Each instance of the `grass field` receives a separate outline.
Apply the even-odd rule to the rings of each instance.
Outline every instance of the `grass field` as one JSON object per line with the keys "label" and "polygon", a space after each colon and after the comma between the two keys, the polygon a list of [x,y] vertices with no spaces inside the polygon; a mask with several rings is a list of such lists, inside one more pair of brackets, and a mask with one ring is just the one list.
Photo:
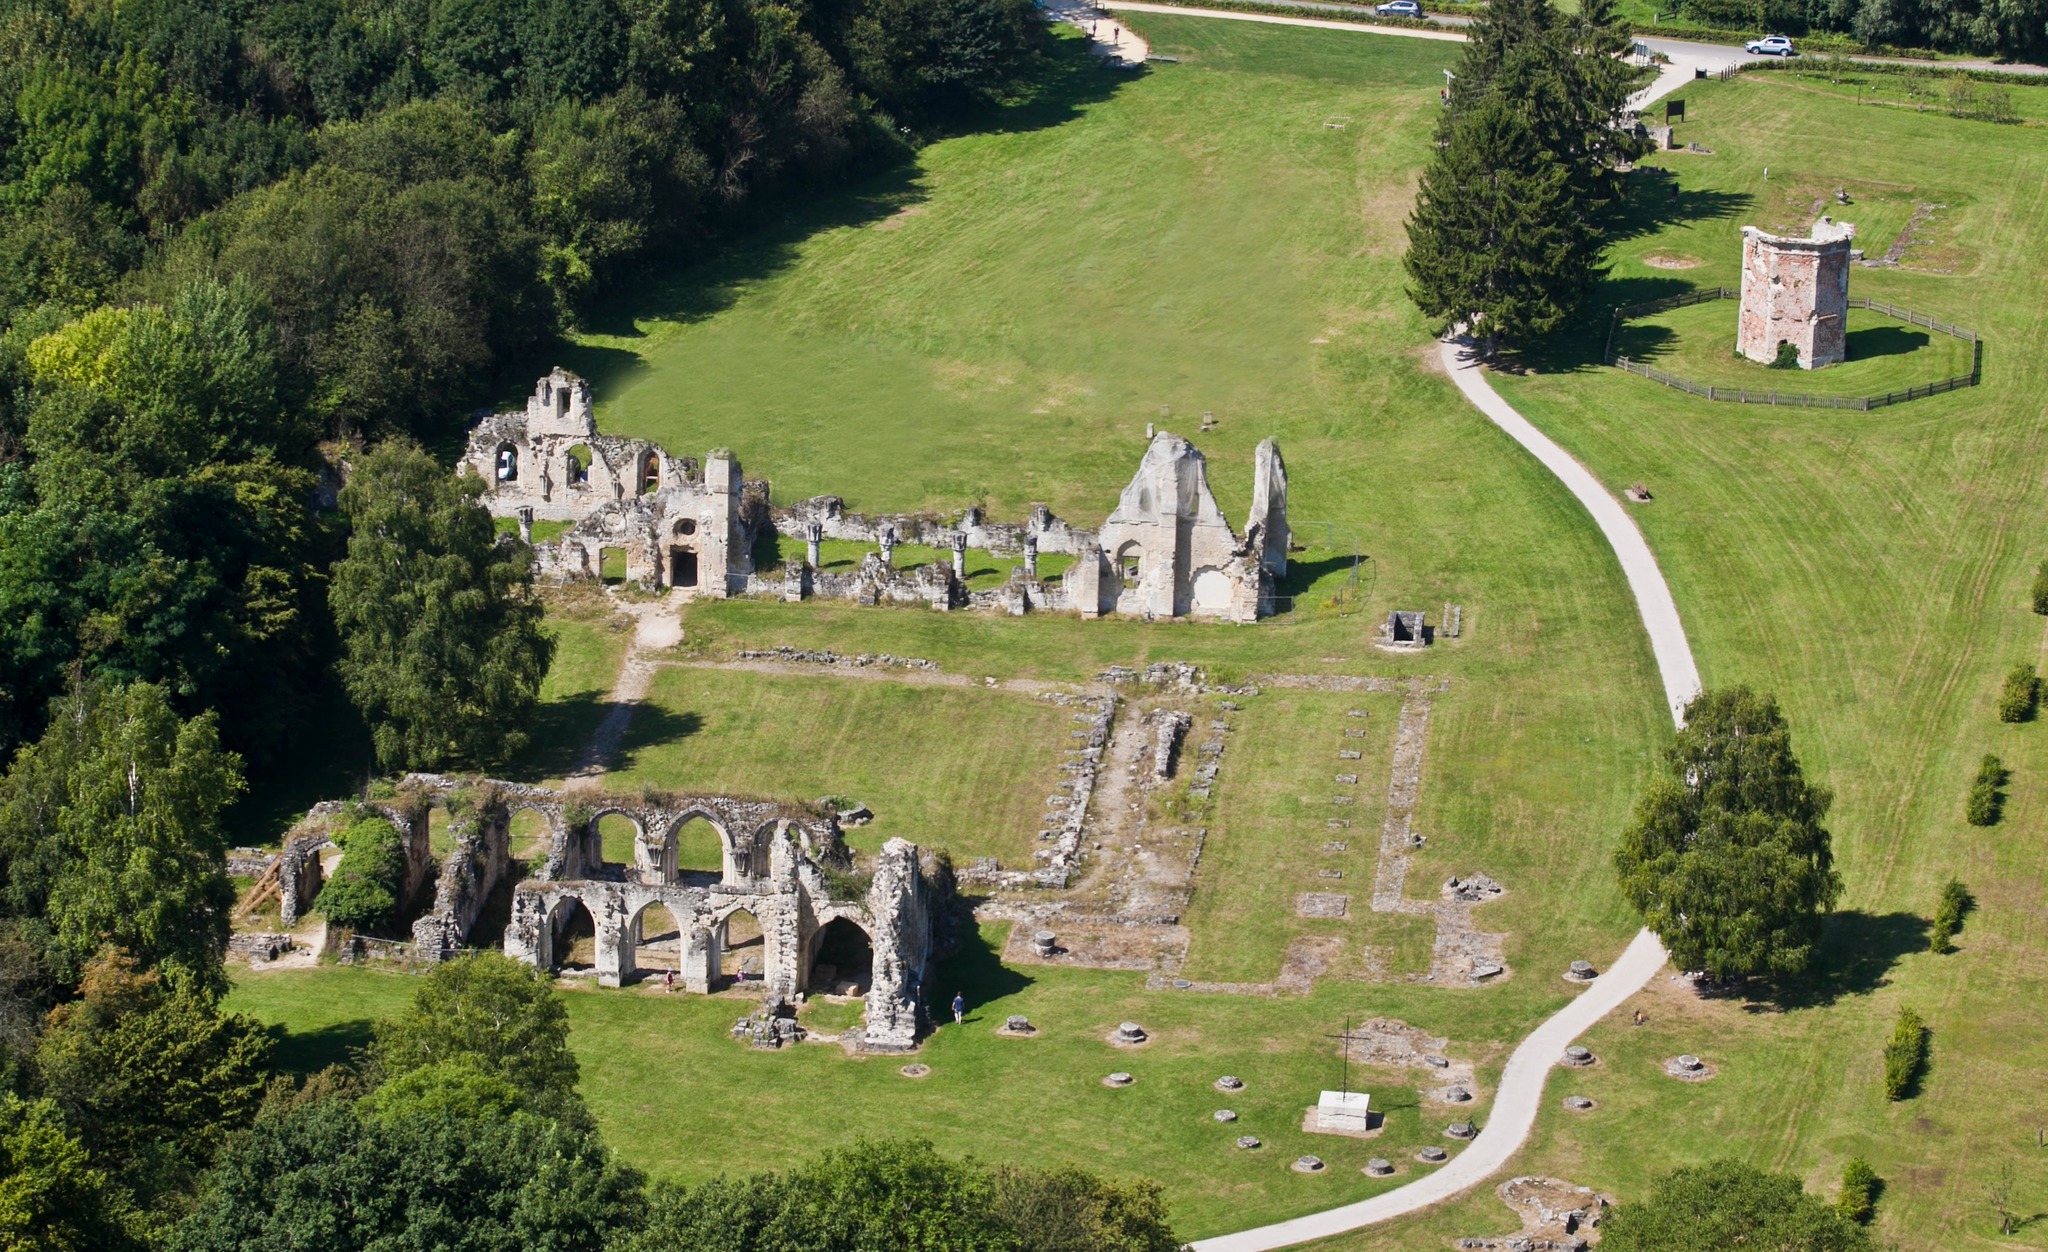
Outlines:
{"label": "grass field", "polygon": [[860,800],[877,814],[873,823],[848,831],[851,844],[871,852],[892,836],[950,850],[961,864],[976,856],[998,856],[1008,865],[1030,868],[1044,798],[1057,783],[1072,710],[1021,694],[965,688],[936,688],[836,676],[792,676],[671,666],[657,674],[646,708],[637,711],[609,783],[624,788],[646,786],[813,799],[830,795]]}
{"label": "grass field", "polygon": [[[1365,537],[1360,610],[1233,628],[723,601],[686,610],[691,647],[797,645],[926,657],[966,676],[1086,678],[1107,664],[1186,658],[1230,679],[1266,672],[1442,675],[1420,798],[1411,896],[1455,873],[1487,872],[1511,888],[1482,918],[1505,933],[1512,980],[1483,990],[1329,980],[1302,998],[1145,993],[1137,976],[996,965],[991,932],[948,964],[938,995],[963,988],[975,1020],[928,1043],[923,1082],[822,1046],[768,1056],[729,1042],[735,1000],[582,989],[568,995],[587,1094],[611,1138],[636,1164],[685,1177],[782,1164],[880,1125],[916,1130],[952,1151],[1158,1177],[1190,1237],[1370,1195],[1363,1158],[1410,1159],[1449,1119],[1419,1107],[1412,1075],[1367,1075],[1389,1127],[1371,1143],[1301,1135],[1300,1111],[1334,1074],[1333,1032],[1349,1014],[1395,1015],[1449,1037],[1489,1086],[1510,1044],[1571,993],[1554,973],[1573,957],[1610,958],[1633,927],[1613,889],[1608,849],[1668,724],[1639,624],[1611,556],[1574,500],[1432,372],[1427,330],[1401,296],[1400,231],[1450,45],[1149,15],[1136,24],[1174,64],[1115,79],[1076,66],[1008,125],[929,148],[913,172],[856,190],[651,291],[567,361],[595,379],[607,429],[659,437],[681,452],[728,444],[786,500],[829,490],[866,509],[987,507],[1012,519],[1037,499],[1087,525],[1109,510],[1163,404],[1170,430],[1211,409],[1222,425],[1201,439],[1224,508],[1242,512],[1255,440],[1277,433],[1291,466],[1294,517],[1331,520]],[[1614,486],[1645,479],[1657,498],[1638,514],[1672,584],[1708,682],[1753,681],[1781,695],[1810,773],[1839,794],[1831,823],[1849,892],[1829,934],[1828,975],[1774,1003],[1700,1002],[1654,983],[1643,1028],[1619,1015],[1587,1039],[1604,1064],[1569,1081],[1602,1108],[1568,1116],[1553,1083],[1534,1143],[1513,1165],[1634,1196],[1662,1169],[1727,1153],[1799,1174],[1828,1195],[1848,1154],[1867,1155],[1887,1181],[1878,1229],[1907,1247],[2043,1247],[2048,1219],[1996,1239],[1983,1188],[2010,1161],[2022,1215],[2048,1208],[2040,1153],[2048,892],[2037,836],[2048,810],[2048,730],[1992,720],[1997,675],[2044,646],[2023,594],[2043,534],[2040,261],[2048,228],[2048,153],[2027,130],[1864,106],[1762,75],[1689,88],[1687,133],[1715,155],[1670,154],[1681,196],[1652,169],[1603,306],[1734,279],[1739,225],[1786,229],[1840,185],[1873,252],[1930,203],[1901,270],[1855,270],[1851,289],[1975,325],[1989,340],[1983,388],[1864,415],[1713,406],[1597,366],[1606,313],[1499,386]],[[846,682],[876,733],[818,718],[813,680],[673,669],[662,676],[626,776],[663,785],[854,794],[962,851],[954,814],[1040,799],[992,693]],[[1274,906],[1316,879],[1301,824],[1325,762],[1320,697],[1270,690],[1248,702],[1216,798],[1218,833],[1197,883],[1195,958],[1267,978],[1296,923]],[[346,1046],[407,993],[395,975],[327,970],[243,977],[234,1005],[293,1028],[288,1055],[303,1066]],[[571,745],[616,665],[615,639],[593,625],[557,661],[545,745]],[[1506,1209],[1485,1192],[1330,1247],[1408,1249],[1510,1228]],[[1902,999],[1934,1026],[1934,1064],[1915,1100],[1883,1104],[1874,1055]],[[1373,650],[1375,617],[1462,603],[1467,634],[1416,658]],[[2004,824],[1985,832],[1960,821],[1970,767],[1988,749],[2017,771]],[[1926,955],[1923,917],[1951,871],[1982,901],[1950,955]],[[1721,1074],[1702,1086],[1662,1078],[1658,1060],[1701,1053]],[[1099,1041],[1124,1016],[1146,1023],[1159,1042],[1133,1055]],[[1223,1072],[1247,1078],[1230,1131],[1208,1119]],[[974,735],[1006,764],[939,768],[968,754],[947,738]],[[992,1035],[1005,1013],[1027,1012],[1046,1032],[1027,1042]],[[1335,547],[1304,575],[1325,589],[1341,565]],[[1285,1168],[1303,1150],[1333,1165],[1315,1178]],[[1700,261],[1683,274],[1643,263],[1652,254]],[[1116,1067],[1139,1075],[1125,1092],[1097,1082]],[[1248,1130],[1269,1144],[1258,1154],[1227,1146]],[[1360,794],[1386,781],[1362,758]]]}

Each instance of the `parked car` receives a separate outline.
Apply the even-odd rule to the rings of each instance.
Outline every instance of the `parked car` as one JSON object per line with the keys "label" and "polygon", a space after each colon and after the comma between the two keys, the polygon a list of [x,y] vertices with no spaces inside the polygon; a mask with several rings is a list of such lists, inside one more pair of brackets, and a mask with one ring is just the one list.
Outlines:
{"label": "parked car", "polygon": [[1769,36],[1749,42],[1745,45],[1747,53],[1763,55],[1775,55],[1788,57],[1797,55],[1790,38],[1782,36]]}
{"label": "parked car", "polygon": [[1388,0],[1375,6],[1375,13],[1382,16],[1401,16],[1421,19],[1423,13],[1417,0]]}

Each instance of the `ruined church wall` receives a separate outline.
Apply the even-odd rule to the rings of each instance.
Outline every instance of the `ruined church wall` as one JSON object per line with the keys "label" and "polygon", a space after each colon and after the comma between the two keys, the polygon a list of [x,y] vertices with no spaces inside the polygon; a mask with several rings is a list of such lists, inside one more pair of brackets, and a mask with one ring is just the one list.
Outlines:
{"label": "ruined church wall", "polygon": [[1744,230],[1737,350],[1748,359],[1768,364],[1776,360],[1779,342],[1790,342],[1797,349],[1801,369],[1820,368],[1846,359],[1846,317],[1853,226],[1822,217],[1807,240],[1774,236],[1748,226]]}

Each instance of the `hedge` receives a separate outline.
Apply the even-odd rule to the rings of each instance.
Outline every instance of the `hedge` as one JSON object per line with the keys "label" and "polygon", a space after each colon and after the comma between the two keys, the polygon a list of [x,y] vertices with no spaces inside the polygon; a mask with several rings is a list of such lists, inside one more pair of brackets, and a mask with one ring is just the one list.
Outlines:
{"label": "hedge", "polygon": [[1873,1217],[1879,1180],[1870,1164],[1861,1157],[1854,1157],[1847,1162],[1844,1168],[1837,1208],[1843,1217],[1858,1224],[1867,1224]]}
{"label": "hedge", "polygon": [[1883,1049],[1884,1071],[1883,1079],[1886,1098],[1891,1101],[1899,1101],[1906,1098],[1926,1059],[1928,1030],[1920,1016],[1909,1007],[1901,1006],[1893,1034]]}
{"label": "hedge", "polygon": [[2039,679],[2033,664],[2022,664],[2009,672],[2004,682],[1998,704],[1998,716],[2000,721],[2008,723],[2023,723],[2033,719],[2038,699]]}
{"label": "hedge", "polygon": [[1983,827],[1995,825],[1999,820],[2002,812],[2003,796],[2001,789],[2009,776],[1996,755],[1985,755],[1966,799],[1966,820],[1973,825]]}
{"label": "hedge", "polygon": [[[2048,87],[2048,76],[1920,63],[1910,64],[1856,61],[1841,55],[1776,59],[1744,64],[1744,71],[1814,71],[1831,74],[1859,74],[1922,75],[1948,79],[1968,79],[1980,82],[2019,86]],[[1871,55],[1930,56],[1926,53],[1890,51]]]}
{"label": "hedge", "polygon": [[1939,898],[1930,935],[1930,951],[1937,953],[1946,951],[1952,938],[1959,931],[1963,918],[1974,902],[1966,887],[1957,879],[1952,878],[1944,885]]}

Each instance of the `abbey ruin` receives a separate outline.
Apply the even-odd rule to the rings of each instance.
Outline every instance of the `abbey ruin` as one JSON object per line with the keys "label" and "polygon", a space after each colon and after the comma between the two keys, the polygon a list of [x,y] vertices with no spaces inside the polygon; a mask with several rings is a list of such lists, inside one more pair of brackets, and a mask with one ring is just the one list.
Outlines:
{"label": "abbey ruin", "polygon": [[[732,453],[716,449],[702,459],[676,456],[653,442],[598,434],[587,382],[559,368],[539,381],[524,410],[487,417],[472,432],[462,466],[490,485],[484,502],[498,516],[517,518],[529,542],[534,521],[570,522],[567,533],[534,545],[542,574],[563,578],[599,577],[607,548],[622,552],[624,580],[704,597],[833,598],[865,603],[922,603],[938,609],[979,608],[1021,614],[1033,611],[1250,622],[1273,612],[1289,549],[1286,467],[1275,439],[1256,447],[1252,509],[1241,537],[1223,517],[1208,486],[1205,457],[1186,440],[1162,431],[1154,435],[1116,507],[1098,531],[1075,527],[1039,506],[1024,523],[994,522],[972,507],[953,518],[857,515],[836,495],[775,506],[766,481],[745,479]],[[969,590],[964,562],[970,549],[1021,561],[999,587]],[[874,547],[851,572],[829,572],[821,565],[819,545],[826,540],[851,541]],[[899,568],[893,549],[910,543],[950,553],[950,560]],[[1039,578],[1039,555],[1062,554],[1073,558],[1060,578]],[[784,539],[803,546],[803,557],[769,558]]]}

